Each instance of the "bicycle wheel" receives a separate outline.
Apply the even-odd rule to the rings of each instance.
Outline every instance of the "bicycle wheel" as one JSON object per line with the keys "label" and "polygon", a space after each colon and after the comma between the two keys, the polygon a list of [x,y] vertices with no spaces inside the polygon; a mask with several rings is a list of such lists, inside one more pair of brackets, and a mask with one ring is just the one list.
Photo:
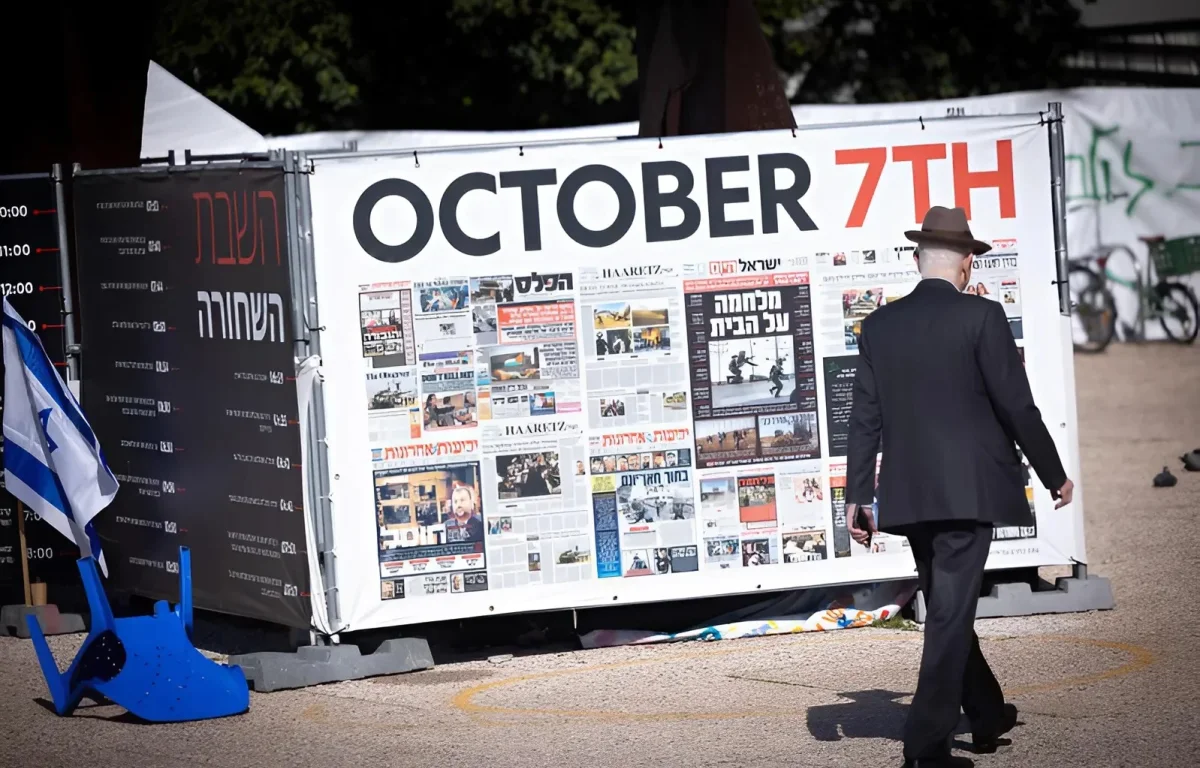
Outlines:
{"label": "bicycle wheel", "polygon": [[1072,338],[1074,350],[1086,353],[1099,353],[1107,347],[1115,335],[1117,314],[1115,300],[1102,278],[1087,266],[1073,264],[1069,271],[1068,280],[1072,305]]}
{"label": "bicycle wheel", "polygon": [[1188,286],[1178,283],[1164,281],[1155,286],[1160,322],[1166,334],[1171,340],[1181,344],[1190,344],[1194,342],[1200,329],[1200,303],[1195,294]]}

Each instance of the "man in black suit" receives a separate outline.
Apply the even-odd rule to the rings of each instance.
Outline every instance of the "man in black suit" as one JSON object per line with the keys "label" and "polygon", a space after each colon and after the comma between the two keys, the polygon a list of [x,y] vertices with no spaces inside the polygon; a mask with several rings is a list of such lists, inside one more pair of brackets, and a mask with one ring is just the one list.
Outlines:
{"label": "man in black suit", "polygon": [[[916,261],[923,278],[910,294],[871,313],[862,324],[847,453],[846,514],[852,538],[865,545],[877,530],[908,537],[927,604],[924,644],[918,683],[904,731],[905,766],[969,766],[971,761],[950,755],[950,744],[963,708],[971,723],[976,751],[994,751],[999,737],[1016,725],[1016,708],[1004,702],[1002,690],[982,654],[972,626],[994,526],[1028,526],[1033,524],[1015,445],[1019,445],[1039,478],[1063,506],[1071,501],[1073,488],[1031,393],[1025,371],[1001,303],[961,292],[970,280],[973,258],[991,247],[971,236],[964,210],[934,207],[926,214],[921,231],[905,232],[918,245]],[[882,460],[877,492],[874,471],[882,437]],[[871,510],[872,501],[878,501],[878,524]]]}

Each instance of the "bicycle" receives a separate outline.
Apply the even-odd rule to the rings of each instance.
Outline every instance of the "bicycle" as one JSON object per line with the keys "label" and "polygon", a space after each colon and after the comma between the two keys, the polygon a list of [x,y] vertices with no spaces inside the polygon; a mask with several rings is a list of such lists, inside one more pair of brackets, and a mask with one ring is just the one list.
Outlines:
{"label": "bicycle", "polygon": [[[1147,246],[1149,257],[1143,274],[1136,256],[1127,248],[1119,246],[1093,258],[1100,271],[1092,273],[1106,281],[1132,291],[1138,303],[1136,326],[1124,325],[1126,339],[1144,341],[1146,323],[1157,320],[1170,340],[1180,344],[1192,344],[1200,331],[1200,301],[1193,290],[1177,279],[1200,270],[1200,235],[1170,239],[1160,236],[1143,236],[1138,239]],[[1111,264],[1111,256],[1122,252],[1131,260],[1133,277],[1129,278],[1114,274]],[[1155,272],[1158,279],[1151,285]]]}
{"label": "bicycle", "polygon": [[[1072,316],[1072,340],[1075,351],[1090,353],[1103,352],[1115,337],[1117,313],[1116,301],[1104,278],[1104,265],[1113,252],[1123,250],[1137,263],[1132,253],[1123,245],[1105,244],[1102,235],[1100,205],[1126,197],[1127,193],[1114,194],[1108,191],[1104,197],[1085,201],[1069,207],[1067,213],[1071,214],[1089,207],[1094,207],[1095,246],[1083,256],[1068,259],[1068,284]],[[1084,332],[1083,342],[1076,339],[1076,319]],[[1098,270],[1093,267],[1093,261],[1102,264]]]}
{"label": "bicycle", "polygon": [[1124,246],[1112,246],[1102,253],[1094,252],[1082,257],[1068,259],[1068,284],[1073,318],[1078,319],[1084,334],[1084,341],[1076,340],[1074,322],[1072,326],[1073,347],[1077,352],[1098,353],[1106,349],[1115,336],[1117,311],[1115,300],[1103,276],[1103,267],[1098,271],[1091,266],[1093,262],[1105,263],[1113,250]]}
{"label": "bicycle", "polygon": [[[1200,236],[1168,239],[1162,236],[1138,237],[1149,249],[1144,273],[1138,257],[1127,246],[1103,244],[1100,234],[1100,215],[1096,213],[1097,246],[1084,256],[1068,260],[1068,278],[1074,315],[1078,317],[1086,335],[1084,342],[1073,341],[1075,349],[1084,352],[1100,352],[1115,338],[1118,315],[1115,298],[1108,284],[1114,284],[1133,292],[1138,307],[1136,325],[1123,324],[1124,336],[1127,340],[1144,341],[1146,323],[1157,319],[1168,338],[1177,343],[1192,344],[1200,330],[1200,304],[1192,288],[1176,279],[1200,270]],[[1129,260],[1131,278],[1116,274],[1111,267],[1112,256],[1122,254]],[[1105,195],[1108,202],[1125,197],[1127,193]],[[1077,290],[1070,281],[1073,277],[1081,284]],[[1157,273],[1157,280],[1151,287],[1152,271]]]}

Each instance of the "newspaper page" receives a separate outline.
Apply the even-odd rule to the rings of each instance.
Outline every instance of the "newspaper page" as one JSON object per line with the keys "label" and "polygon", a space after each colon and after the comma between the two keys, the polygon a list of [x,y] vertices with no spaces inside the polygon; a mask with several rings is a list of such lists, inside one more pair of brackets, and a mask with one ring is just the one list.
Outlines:
{"label": "newspaper page", "polygon": [[1017,452],[1021,465],[1025,494],[1031,514],[1034,518],[1034,524],[1030,526],[998,526],[993,529],[993,540],[1005,540],[1037,538],[1036,513],[1034,498],[1033,477],[1030,465],[1023,453],[1018,448]]}
{"label": "newspaper page", "polygon": [[479,422],[474,351],[454,344],[448,349],[437,349],[445,342],[426,344],[419,356],[420,387],[422,396],[421,415],[423,433],[432,436],[477,427]]}
{"label": "newspaper page", "polygon": [[580,297],[586,365],[588,426],[592,429],[614,429],[654,424],[685,423],[689,422],[686,349],[681,302],[678,293],[680,274],[676,266],[643,265],[619,268],[584,268],[580,270]]}
{"label": "newspaper page", "polygon": [[450,339],[470,339],[472,329],[471,324],[469,282],[467,278],[450,277],[414,283],[414,290],[416,297],[413,325],[418,344]]}
{"label": "newspaper page", "polygon": [[589,440],[589,468],[597,557],[597,569],[599,578],[647,576],[699,571],[694,492],[694,472],[691,430],[682,427],[593,435]]}
{"label": "newspaper page", "polygon": [[700,480],[700,510],[705,568],[720,569],[821,561],[828,557],[829,516],[820,461],[803,461],[781,465],[777,472],[766,468],[741,469],[727,473],[706,473]]}
{"label": "newspaper page", "polygon": [[573,276],[570,272],[499,275],[471,279],[472,327],[478,347],[478,382],[480,417],[484,421],[542,417],[579,413],[582,409]]}
{"label": "newspaper page", "polygon": [[861,335],[862,321],[874,310],[909,293],[919,280],[919,275],[913,267],[897,266],[893,268],[870,270],[856,270],[822,275],[819,319],[821,340],[826,353],[822,360],[824,379],[824,401],[830,456],[846,456],[849,420],[853,397],[853,385],[857,370],[858,341]]}
{"label": "newspaper page", "polygon": [[1019,343],[1023,338],[1023,322],[1017,246],[1017,239],[991,240],[993,249],[987,253],[974,258],[971,279],[964,292],[984,297],[999,302],[1003,307],[1014,337]]}
{"label": "newspaper page", "polygon": [[[809,274],[802,271],[778,271],[761,274],[729,274],[684,280],[684,302],[690,354],[690,371],[698,469],[810,459],[820,457],[814,349]],[[702,267],[706,273],[721,262],[713,262]]]}
{"label": "newspaper page", "polygon": [[[895,554],[909,551],[909,544],[907,538],[880,532],[874,535],[869,548],[859,544],[850,537],[845,507],[845,498],[847,482],[845,461],[830,461],[830,496],[833,526],[834,557],[839,558],[855,555]],[[877,501],[872,504],[876,522],[880,519]],[[878,488],[879,459],[877,457],[875,484]]]}
{"label": "newspaper page", "polygon": [[372,444],[403,442],[420,438],[420,424],[416,371],[416,346],[412,321],[412,285],[408,282],[393,282],[360,286],[359,299],[360,324],[368,416],[369,438]]}
{"label": "newspaper page", "polygon": [[899,255],[894,249],[882,251],[875,248],[856,250],[823,251],[814,253],[813,267],[822,271],[861,268],[876,268],[894,259]]}
{"label": "newspaper page", "polygon": [[561,420],[541,420],[523,424],[488,424],[483,427],[485,485],[485,507],[490,510],[486,538],[492,589],[505,589],[580,581],[595,578],[586,469],[587,452],[580,424]]}
{"label": "newspaper page", "polygon": [[482,591],[488,588],[485,552],[485,530],[487,523],[482,502],[482,482],[477,440],[452,440],[375,448],[372,452],[382,600],[429,598],[456,593]]}

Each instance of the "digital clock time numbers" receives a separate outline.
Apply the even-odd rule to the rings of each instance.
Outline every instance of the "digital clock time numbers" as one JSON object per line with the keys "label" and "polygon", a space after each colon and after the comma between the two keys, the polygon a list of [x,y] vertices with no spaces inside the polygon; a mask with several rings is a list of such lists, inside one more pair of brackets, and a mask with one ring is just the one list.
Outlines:
{"label": "digital clock time numbers", "polygon": [[26,281],[25,282],[5,283],[0,283],[0,295],[6,296],[15,295],[26,295],[34,293],[34,286],[32,282]]}

